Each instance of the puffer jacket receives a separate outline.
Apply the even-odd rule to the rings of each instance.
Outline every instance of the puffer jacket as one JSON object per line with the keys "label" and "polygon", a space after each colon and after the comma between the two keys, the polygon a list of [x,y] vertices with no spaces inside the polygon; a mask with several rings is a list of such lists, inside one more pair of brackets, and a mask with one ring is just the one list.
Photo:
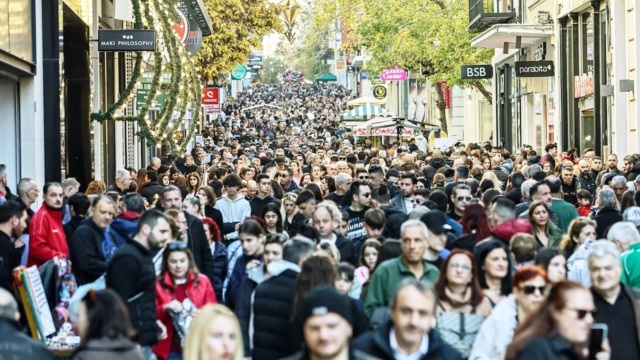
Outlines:
{"label": "puffer jacket", "polygon": [[227,253],[227,249],[225,245],[220,242],[217,242],[212,250],[213,264],[213,272],[214,276],[212,284],[217,300],[218,298],[221,302],[223,298],[223,287],[226,277],[227,279],[228,264]]}
{"label": "puffer jacket", "polygon": [[[162,358],[167,358],[169,354],[173,335],[175,330],[171,315],[163,308],[169,303],[175,299],[174,291],[176,287],[170,273],[165,273],[163,278],[158,279],[155,285],[156,291],[156,316],[164,325],[167,329],[167,338],[158,342],[153,348],[153,352]],[[214,292],[208,277],[202,274],[198,274],[196,278],[193,272],[189,271],[186,284],[186,295],[196,308],[200,308],[207,304],[215,304],[216,300]],[[196,285],[196,279],[199,284]]]}
{"label": "puffer jacket", "polygon": [[141,351],[136,343],[124,337],[119,337],[115,339],[103,338],[90,340],[78,347],[75,351],[72,358],[75,360],[110,360],[114,359],[123,360],[142,360],[144,359]]}
{"label": "puffer jacket", "polygon": [[427,164],[423,170],[427,184],[430,188],[434,177],[438,170],[444,166],[445,166],[445,162],[443,158],[432,158],[428,165]]}
{"label": "puffer jacket", "polygon": [[489,360],[504,359],[507,347],[511,342],[517,326],[517,309],[515,296],[511,293],[507,298],[501,301],[496,305],[491,314],[482,324],[473,344],[469,358],[469,360]]}
{"label": "puffer jacket", "polygon": [[627,181],[635,181],[636,178],[639,174],[640,176],[640,161],[634,165],[632,169],[628,172],[627,172],[625,176]]}
{"label": "puffer jacket", "polygon": [[267,279],[263,266],[257,266],[248,270],[246,275],[242,280],[238,293],[237,299],[234,310],[239,322],[242,334],[245,357],[250,357],[251,355],[252,344],[253,324],[251,320],[253,313],[253,295],[257,286]]}
{"label": "puffer jacket", "polygon": [[491,232],[494,238],[500,240],[506,244],[509,244],[511,238],[514,234],[519,233],[523,233],[532,234],[531,224],[528,220],[518,219],[511,219],[513,220],[508,220],[492,229]]}
{"label": "puffer jacket", "polygon": [[117,217],[109,226],[111,235],[115,244],[119,247],[125,243],[127,238],[132,236],[135,234],[141,214],[129,211],[127,211],[117,216]]}
{"label": "puffer jacket", "polygon": [[254,329],[252,359],[257,360],[265,360],[280,359],[295,353],[300,350],[301,344],[294,343],[289,340],[295,337],[292,335],[293,327],[289,325],[292,317],[292,308],[296,286],[296,279],[300,270],[297,265],[283,260],[276,263],[269,264],[268,271],[272,277],[258,285],[254,293],[253,318]]}

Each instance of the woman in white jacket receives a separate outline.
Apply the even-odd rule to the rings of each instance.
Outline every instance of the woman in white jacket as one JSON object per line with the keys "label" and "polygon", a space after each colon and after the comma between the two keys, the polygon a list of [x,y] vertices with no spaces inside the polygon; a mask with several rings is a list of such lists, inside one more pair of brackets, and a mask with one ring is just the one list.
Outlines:
{"label": "woman in white jacket", "polygon": [[513,293],[496,305],[493,309],[491,314],[483,323],[475,339],[469,358],[471,360],[500,360],[504,359],[507,347],[511,343],[516,327],[545,299],[548,280],[545,272],[541,267],[527,265],[519,269],[513,276]]}

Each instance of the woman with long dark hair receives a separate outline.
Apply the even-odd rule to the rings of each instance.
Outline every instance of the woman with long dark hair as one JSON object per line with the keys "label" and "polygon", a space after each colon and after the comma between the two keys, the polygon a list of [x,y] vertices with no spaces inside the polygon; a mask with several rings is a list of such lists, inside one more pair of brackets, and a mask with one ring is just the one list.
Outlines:
{"label": "woman with long dark hair", "polygon": [[543,268],[546,272],[549,283],[554,284],[561,281],[566,280],[567,273],[566,264],[566,259],[563,254],[559,249],[549,248],[539,250],[536,256],[535,265]]}
{"label": "woman with long dark hair", "polygon": [[209,218],[216,222],[216,223],[221,230],[223,225],[223,220],[221,211],[214,207],[216,206],[217,198],[214,190],[211,186],[205,185],[198,190],[198,194],[204,199],[204,211],[205,217]]}
{"label": "woman with long dark hair", "polygon": [[97,360],[110,359],[133,360],[143,360],[143,355],[138,346],[134,341],[137,334],[131,324],[127,308],[119,295],[110,289],[96,291],[90,290],[80,304],[76,326],[81,339],[80,346],[74,351],[73,359],[82,360]]}
{"label": "woman with long dark hair", "polygon": [[526,359],[547,360],[570,359],[584,359],[591,358],[604,360],[610,358],[610,349],[606,340],[598,353],[589,357],[587,345],[596,310],[591,292],[581,284],[569,281],[562,281],[552,287],[547,297],[535,311],[517,328],[512,342],[507,349],[505,359],[510,360]]}
{"label": "woman with long dark hair", "polygon": [[511,281],[511,273],[512,265],[508,250],[504,243],[498,240],[488,240],[478,244],[476,248],[475,255],[477,267],[477,273],[480,286],[493,307],[511,293],[512,286]]}
{"label": "woman with long dark hair", "polygon": [[333,177],[329,176],[325,176],[322,178],[321,185],[321,189],[325,197],[336,190],[335,180]]}
{"label": "woman with long dark hair", "polygon": [[268,203],[263,209],[261,216],[264,220],[266,224],[266,233],[277,234],[286,234],[283,229],[283,221],[281,212],[279,204],[274,203]]}
{"label": "woman with long dark hair", "polygon": [[490,228],[488,218],[486,213],[484,207],[478,204],[471,204],[466,206],[463,216],[460,222],[463,228],[462,231],[462,236],[447,244],[447,249],[452,250],[458,248],[473,252],[476,243],[491,236]]}
{"label": "woman with long dark hair", "polygon": [[548,204],[543,201],[533,201],[529,207],[528,216],[532,226],[533,234],[539,248],[546,247],[555,248],[559,247],[562,239],[563,233],[550,219],[550,209]]}
{"label": "woman with long dark hair", "polygon": [[434,287],[438,295],[437,314],[437,323],[436,327],[444,340],[459,351],[464,359],[468,357],[475,337],[486,317],[491,314],[492,306],[480,287],[476,273],[473,253],[460,249],[454,249],[442,265],[442,271]]}

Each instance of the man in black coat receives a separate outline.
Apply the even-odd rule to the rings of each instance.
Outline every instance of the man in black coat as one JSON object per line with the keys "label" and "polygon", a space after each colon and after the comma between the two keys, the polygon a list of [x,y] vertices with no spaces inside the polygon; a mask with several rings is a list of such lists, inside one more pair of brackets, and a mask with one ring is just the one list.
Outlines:
{"label": "man in black coat", "polygon": [[152,258],[154,252],[164,246],[171,236],[171,230],[167,216],[162,212],[155,210],[149,210],[143,214],[140,219],[136,235],[119,248],[109,263],[106,275],[106,287],[114,290],[127,305],[133,327],[137,330],[139,337],[138,342],[142,346],[143,354],[151,356],[151,346],[157,342],[159,337],[166,336],[166,329],[157,319],[155,302],[156,298],[155,285],[156,281],[155,270]]}
{"label": "man in black coat", "polygon": [[424,167],[423,172],[425,176],[425,180],[428,187],[431,187],[434,177],[438,170],[444,166],[445,166],[445,162],[439,150],[435,150],[431,159],[428,164]]}
{"label": "man in black coat", "polygon": [[20,265],[20,259],[25,248],[24,244],[17,247],[12,238],[19,239],[27,227],[27,222],[28,216],[26,211],[26,207],[23,203],[9,200],[0,206],[0,288],[4,288],[8,291],[13,291],[13,279],[12,270],[16,267]]}
{"label": "man in black coat", "polygon": [[205,235],[204,228],[200,220],[182,209],[182,196],[179,188],[172,186],[165,187],[160,195],[161,205],[164,210],[173,209],[183,211],[187,221],[188,231],[188,245],[191,250],[198,268],[202,274],[206,275],[213,285],[215,280],[214,273],[213,259],[208,241]]}
{"label": "man in black coat", "polygon": [[78,226],[69,242],[71,261],[73,265],[73,269],[78,285],[83,285],[94,281],[104,274],[107,269],[107,264],[115,251],[116,247],[114,242],[110,239],[105,239],[105,231],[112,221],[115,216],[116,211],[114,202],[107,196],[97,196],[92,203],[92,216],[86,219]]}
{"label": "man in black coat", "polygon": [[269,264],[267,270],[272,277],[258,285],[254,293],[253,316],[253,325],[254,329],[252,359],[257,360],[264,360],[279,359],[292,354],[300,349],[301,344],[290,340],[296,337],[290,324],[292,308],[296,286],[296,279],[300,270],[299,265],[307,257],[312,255],[315,249],[315,245],[311,240],[300,237],[294,237],[286,242],[283,251],[283,260]]}
{"label": "man in black coat", "polygon": [[[423,360],[453,360],[462,359],[461,355],[452,347],[443,341],[432,327],[435,322],[437,295],[431,286],[412,277],[404,280],[399,285],[391,305],[390,319],[382,323],[379,328],[368,332],[358,337],[353,344],[354,348],[374,357],[382,359],[391,359],[395,358],[394,352],[401,349],[404,354],[420,354],[416,358]],[[395,342],[397,348],[392,347],[389,336],[395,336]],[[415,333],[421,333],[420,337]]]}
{"label": "man in black coat", "polygon": [[0,288],[0,335],[0,359],[24,359],[53,360],[54,357],[51,351],[42,343],[31,338],[22,331],[18,322],[20,318],[17,302],[11,293],[4,289]]}

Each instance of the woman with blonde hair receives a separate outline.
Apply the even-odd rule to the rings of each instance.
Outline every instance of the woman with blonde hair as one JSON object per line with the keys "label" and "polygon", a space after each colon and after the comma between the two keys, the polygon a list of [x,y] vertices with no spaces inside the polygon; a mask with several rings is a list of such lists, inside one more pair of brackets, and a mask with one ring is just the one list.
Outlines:
{"label": "woman with blonde hair", "polygon": [[299,212],[299,208],[296,204],[298,195],[294,193],[287,193],[283,195],[281,210],[283,221],[284,230],[286,231],[290,230],[291,224],[292,226],[294,216]]}
{"label": "woman with blonde hair", "polygon": [[183,355],[183,360],[214,360],[223,359],[242,360],[244,355],[243,350],[243,341],[238,320],[231,310],[229,310],[226,306],[217,304],[208,304],[201,308],[195,316],[188,333],[186,339]]}
{"label": "woman with blonde hair", "polygon": [[481,183],[484,181],[489,181],[493,184],[493,188],[501,192],[502,190],[502,184],[501,182],[493,172],[489,171],[488,171],[483,174],[483,175],[480,182]]}

